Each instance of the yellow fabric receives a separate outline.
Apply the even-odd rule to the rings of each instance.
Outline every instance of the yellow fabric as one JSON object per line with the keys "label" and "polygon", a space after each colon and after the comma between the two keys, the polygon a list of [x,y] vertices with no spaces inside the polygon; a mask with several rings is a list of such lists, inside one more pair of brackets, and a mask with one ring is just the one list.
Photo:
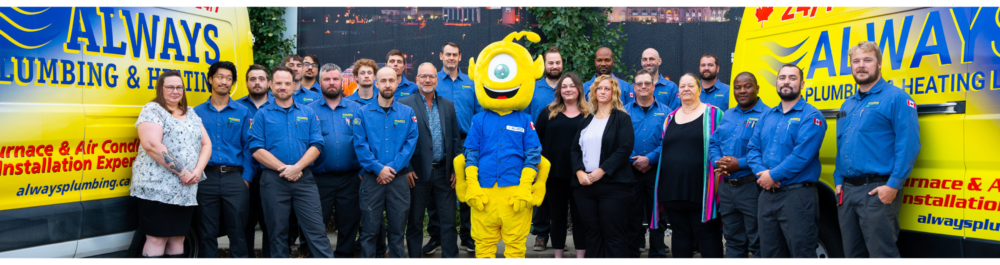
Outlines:
{"label": "yellow fabric", "polygon": [[527,208],[533,205],[533,198],[531,195],[531,186],[537,171],[530,168],[523,168],[522,171],[520,182],[512,197],[509,199],[508,204],[512,206],[514,212],[521,212],[525,208]]}
{"label": "yellow fabric", "polygon": [[505,244],[504,257],[509,258],[525,258],[527,237],[530,230],[532,213],[532,207],[527,207],[519,212],[515,212],[513,207],[507,203],[502,203],[512,199],[519,186],[499,187],[495,184],[493,188],[482,189],[488,198],[493,198],[490,202],[485,204],[485,208],[481,210],[473,208],[471,212],[471,237],[476,241],[476,258],[496,258],[497,243],[503,238]]}

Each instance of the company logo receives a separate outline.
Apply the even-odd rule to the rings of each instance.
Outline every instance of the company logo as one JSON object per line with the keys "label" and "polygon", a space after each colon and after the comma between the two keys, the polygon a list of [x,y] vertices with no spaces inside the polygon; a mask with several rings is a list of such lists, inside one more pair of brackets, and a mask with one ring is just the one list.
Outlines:
{"label": "company logo", "polygon": [[361,124],[360,119],[361,118],[354,118],[354,120],[353,124],[355,125],[359,125]]}
{"label": "company logo", "polygon": [[417,122],[417,118],[414,116],[411,117],[413,122]]}
{"label": "company logo", "polygon": [[[401,124],[405,123],[405,120],[394,120],[393,126],[394,125]],[[415,117],[414,118],[415,120]]]}
{"label": "company logo", "polygon": [[981,230],[1000,231],[1000,223],[986,219],[983,221],[941,217],[933,216],[930,212],[926,215],[919,215],[916,223],[946,226],[950,227],[954,230],[971,229],[972,231]]}
{"label": "company logo", "polygon": [[306,117],[298,116],[295,121],[297,122],[300,121],[306,121],[309,119]]}
{"label": "company logo", "polygon": [[342,118],[348,118],[353,116],[353,114],[348,113],[344,113],[343,115],[342,113]]}
{"label": "company logo", "polygon": [[42,47],[50,43],[64,30],[69,22],[71,8],[67,7],[0,7],[0,15],[4,19],[0,21],[0,49],[34,49]]}
{"label": "company logo", "polygon": [[229,122],[233,123],[237,123],[241,121],[239,120],[241,119],[235,118],[230,117],[229,119],[228,117]]}
{"label": "company logo", "polygon": [[529,122],[529,123],[531,130],[535,131],[533,130],[535,130],[535,126],[534,126],[533,122]]}
{"label": "company logo", "polygon": [[506,128],[508,130],[523,133],[525,132],[524,129],[525,128],[512,126],[511,125],[507,125]]}

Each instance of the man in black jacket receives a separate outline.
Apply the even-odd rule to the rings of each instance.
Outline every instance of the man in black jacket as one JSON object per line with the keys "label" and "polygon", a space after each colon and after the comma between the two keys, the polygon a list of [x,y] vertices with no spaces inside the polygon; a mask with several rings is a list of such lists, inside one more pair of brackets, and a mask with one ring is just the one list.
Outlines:
{"label": "man in black jacket", "polygon": [[462,152],[462,144],[453,102],[438,96],[435,90],[438,81],[435,67],[430,63],[423,63],[417,68],[418,96],[403,97],[399,102],[413,109],[417,118],[419,135],[414,153],[409,166],[414,170],[407,175],[411,191],[410,207],[406,236],[408,252],[411,258],[421,258],[421,247],[423,236],[423,221],[428,202],[432,196],[437,210],[436,215],[430,218],[438,218],[440,226],[442,258],[456,258],[458,254],[457,235],[455,227],[456,193],[454,189],[456,183],[452,159]]}

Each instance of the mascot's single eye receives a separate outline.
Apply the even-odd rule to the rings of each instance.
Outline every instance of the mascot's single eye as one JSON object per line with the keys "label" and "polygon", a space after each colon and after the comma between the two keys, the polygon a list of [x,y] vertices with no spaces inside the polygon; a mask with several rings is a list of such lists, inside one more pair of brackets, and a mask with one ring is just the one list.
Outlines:
{"label": "mascot's single eye", "polygon": [[505,54],[500,54],[493,57],[488,66],[487,75],[491,81],[501,83],[513,80],[517,73],[517,63],[512,56]]}

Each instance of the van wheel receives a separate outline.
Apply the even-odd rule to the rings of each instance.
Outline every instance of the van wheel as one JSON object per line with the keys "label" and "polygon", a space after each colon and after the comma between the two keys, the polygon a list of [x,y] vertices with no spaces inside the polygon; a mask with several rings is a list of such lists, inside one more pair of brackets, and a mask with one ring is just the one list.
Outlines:
{"label": "van wheel", "polygon": [[184,245],[184,249],[185,257],[190,258],[197,258],[199,255],[199,249],[198,244],[200,240],[198,236],[197,232],[193,226],[189,231],[187,236],[185,236]]}

